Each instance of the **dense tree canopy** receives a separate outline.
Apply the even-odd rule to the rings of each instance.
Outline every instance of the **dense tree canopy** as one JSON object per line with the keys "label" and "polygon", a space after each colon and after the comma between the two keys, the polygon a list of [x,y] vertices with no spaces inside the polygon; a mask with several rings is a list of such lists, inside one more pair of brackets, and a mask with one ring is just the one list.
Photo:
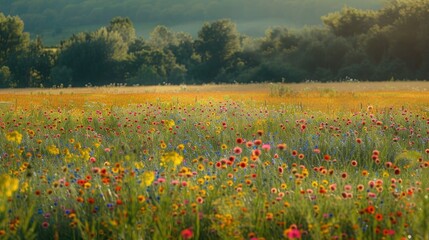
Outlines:
{"label": "dense tree canopy", "polygon": [[40,37],[30,42],[30,37],[28,33],[24,32],[24,22],[18,17],[5,16],[4,14],[0,13],[0,87],[15,87],[40,86],[40,84],[46,83],[50,84],[49,80],[50,70],[53,65],[55,56],[49,51],[44,49]]}
{"label": "dense tree canopy", "polygon": [[232,58],[234,54],[240,51],[240,40],[239,34],[234,23],[229,20],[220,20],[213,22],[204,24],[198,34],[198,38],[195,42],[195,48],[201,59],[200,72],[199,77],[205,81],[209,81],[215,79],[221,69],[226,67],[227,62]]}
{"label": "dense tree canopy", "polygon": [[[56,68],[64,69],[68,69],[67,74],[71,74],[71,76],[56,76],[54,82],[62,84],[71,84],[81,86],[90,83],[100,85],[107,84],[113,82],[121,81],[124,76],[120,76],[120,72],[115,71],[122,61],[126,61],[127,55],[128,47],[121,33],[116,31],[110,31],[106,28],[102,28],[92,33],[82,33],[74,36],[62,44]],[[69,80],[72,82],[63,82],[62,78]]]}
{"label": "dense tree canopy", "polygon": [[241,34],[232,20],[224,19],[207,22],[200,29],[195,39],[188,33],[174,31],[163,25],[155,27],[146,39],[137,35],[133,22],[127,17],[114,17],[103,27],[91,32],[80,32],[61,42],[60,46],[55,48],[45,48],[40,37],[30,41],[29,33],[24,32],[24,23],[20,17],[0,15],[0,87],[31,87],[61,85],[83,86],[87,84],[102,85],[113,83],[140,84],[176,84],[187,83],[232,82],[244,83],[266,81],[276,81],[297,82],[309,80],[326,81],[337,81],[350,78],[362,80],[413,79],[429,79],[429,0],[392,0],[379,10],[364,10],[347,7],[338,12],[328,14],[322,18],[324,25],[293,30],[283,26],[267,29],[264,37],[254,38]]}
{"label": "dense tree canopy", "polygon": [[110,23],[107,28],[108,32],[117,32],[121,37],[123,42],[127,44],[128,45],[132,43],[133,43],[136,38],[136,32],[132,22],[129,18],[118,17],[114,17],[110,22]]}
{"label": "dense tree canopy", "polygon": [[29,43],[29,34],[24,32],[24,22],[18,17],[5,16],[4,14],[0,13],[0,43],[1,41],[0,48],[0,65],[6,64],[8,56],[16,54],[23,51],[28,47]]}

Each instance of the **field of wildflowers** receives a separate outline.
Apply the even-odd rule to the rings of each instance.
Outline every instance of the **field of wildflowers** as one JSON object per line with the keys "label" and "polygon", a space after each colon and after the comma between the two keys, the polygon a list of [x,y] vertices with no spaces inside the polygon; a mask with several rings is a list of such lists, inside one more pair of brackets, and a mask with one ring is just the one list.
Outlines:
{"label": "field of wildflowers", "polygon": [[260,91],[252,88],[248,91],[196,91],[124,93],[97,89],[89,93],[75,93],[71,90],[58,90],[51,92],[0,92],[0,239],[283,239],[429,239],[429,96],[426,91],[374,89],[367,91],[320,89],[301,90],[293,88],[276,95],[276,89]]}

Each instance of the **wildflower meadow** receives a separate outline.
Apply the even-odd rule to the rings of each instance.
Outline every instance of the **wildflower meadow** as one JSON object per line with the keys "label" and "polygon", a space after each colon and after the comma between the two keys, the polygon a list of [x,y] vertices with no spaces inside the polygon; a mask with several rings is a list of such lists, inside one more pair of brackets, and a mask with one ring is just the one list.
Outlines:
{"label": "wildflower meadow", "polygon": [[185,87],[131,88],[61,89],[0,91],[0,239],[311,239],[429,239],[429,104],[428,83],[422,82],[419,88],[403,88],[401,84],[414,83],[394,83],[374,86],[369,83],[341,83],[328,87],[309,84],[246,85]]}

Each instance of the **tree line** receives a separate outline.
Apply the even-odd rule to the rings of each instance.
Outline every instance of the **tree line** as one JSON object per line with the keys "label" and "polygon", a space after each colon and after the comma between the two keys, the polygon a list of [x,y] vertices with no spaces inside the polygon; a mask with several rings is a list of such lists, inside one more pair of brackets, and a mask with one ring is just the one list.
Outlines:
{"label": "tree line", "polygon": [[164,26],[156,26],[147,38],[137,36],[132,21],[126,17],[115,17],[105,26],[95,31],[78,33],[65,40],[57,48],[45,48],[40,38],[31,39],[28,33],[24,32],[24,23],[18,16],[6,16],[0,13],[0,87],[74,86],[103,85],[114,83],[149,85],[166,84],[239,83],[262,82],[268,81],[299,82],[310,80],[315,81],[337,81],[348,78],[372,81],[393,79],[428,79],[429,72],[429,0],[395,0],[388,3],[379,10],[364,10],[344,7],[341,11],[322,16],[323,26],[292,30],[285,27],[270,28],[262,38],[252,38],[239,33],[234,22],[224,19],[205,23],[198,32],[198,36],[194,39],[189,33],[175,32]]}

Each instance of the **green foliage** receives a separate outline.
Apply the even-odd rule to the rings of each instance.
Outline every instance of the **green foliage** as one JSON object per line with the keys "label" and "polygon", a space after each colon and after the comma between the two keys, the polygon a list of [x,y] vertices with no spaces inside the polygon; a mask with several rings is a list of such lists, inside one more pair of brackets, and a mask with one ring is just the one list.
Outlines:
{"label": "green foliage", "polygon": [[408,168],[418,164],[418,159],[422,158],[422,154],[420,152],[414,151],[408,151],[406,150],[396,156],[394,160],[394,164],[397,166],[404,167],[404,166]]}
{"label": "green foliage", "polygon": [[23,32],[24,28],[24,22],[18,17],[5,16],[4,14],[0,12],[0,65],[4,65],[7,61],[10,55],[18,54],[23,51],[28,47],[29,43],[29,37],[28,33]]}
{"label": "green foliage", "polygon": [[10,86],[11,74],[9,67],[5,66],[1,66],[0,69],[0,87],[8,87]]}
{"label": "green foliage", "polygon": [[195,47],[196,51],[201,57],[202,62],[201,66],[202,70],[199,77],[204,80],[211,81],[218,75],[221,69],[225,67],[225,63],[231,59],[234,54],[240,51],[240,38],[235,24],[230,20],[225,19],[207,23],[206,22],[198,33],[198,38],[195,42]]}
{"label": "green foliage", "polygon": [[3,87],[33,87],[37,86],[43,82],[48,83],[50,82],[49,74],[55,59],[55,54],[49,51],[44,49],[40,37],[30,42],[29,33],[23,32],[24,28],[24,22],[18,17],[5,16],[0,12],[0,66],[2,66],[0,81],[0,85]]}
{"label": "green foliage", "polygon": [[283,51],[290,51],[294,49],[297,45],[299,40],[296,34],[291,32],[285,27],[278,27],[276,28],[271,28],[266,31],[265,36],[260,44],[260,48],[264,54],[272,54],[276,52]]}
{"label": "green foliage", "polygon": [[136,32],[133,25],[132,21],[128,18],[116,17],[111,20],[109,26],[108,24],[107,31],[110,32],[118,32],[121,37],[124,43],[129,44],[133,43],[135,41],[136,37]]}
{"label": "green foliage", "polygon": [[174,56],[172,52],[167,50],[165,52],[163,49],[153,48],[149,47],[149,48],[141,50],[133,54],[132,61],[132,65],[130,75],[126,82],[133,84],[151,85],[166,84],[178,84],[183,83],[186,70],[183,65],[177,64]]}
{"label": "green foliage", "polygon": [[209,23],[205,23],[201,29],[198,34],[198,39],[196,42],[196,46],[197,52],[201,55],[203,62],[212,61],[216,62],[228,60],[233,54],[240,50],[240,46],[239,35],[235,24],[230,20],[224,19],[225,20],[220,20]]}
{"label": "green foliage", "polygon": [[366,33],[370,27],[374,25],[376,17],[376,11],[368,11],[345,7],[341,12],[332,13],[322,17],[324,24],[330,28],[334,34],[345,37],[354,36],[360,34]]}
{"label": "green foliage", "polygon": [[[67,73],[71,71],[72,75],[72,81],[74,86],[82,86],[88,83],[103,84],[107,84],[111,82],[122,81],[124,76],[119,75],[120,73],[114,71],[116,67],[120,66],[121,62],[126,60],[128,55],[127,52],[129,48],[118,31],[110,31],[106,28],[102,28],[92,33],[81,33],[74,36],[62,44],[57,65],[60,69],[66,67]],[[65,79],[64,84],[70,80]]]}
{"label": "green foliage", "polygon": [[[70,38],[62,42],[59,48],[45,49],[40,38],[30,41],[29,34],[22,31],[24,24],[20,18],[0,15],[0,66],[4,66],[0,80],[1,87],[32,87],[58,85],[84,86],[88,83],[95,85],[106,85],[112,83],[145,84],[170,84],[224,82],[228,83],[271,82],[279,82],[285,79],[289,82],[316,81],[341,81],[345,79],[367,80],[371,81],[391,79],[426,79],[429,74],[429,1],[392,0],[379,10],[363,10],[347,7],[338,12],[328,14],[322,18],[324,26],[307,27],[297,30],[291,30],[283,26],[267,29],[263,38],[254,38],[241,34],[232,20],[224,19],[205,23],[199,30],[196,40],[188,33],[176,32],[163,25],[156,26],[150,34],[147,40],[142,37],[137,37],[133,22],[127,17],[113,17],[107,25],[92,32],[77,33]],[[80,8],[73,1],[62,10],[68,13]],[[24,6],[23,1],[17,1],[7,6],[16,10]],[[221,6],[212,2],[212,8]],[[179,7],[172,3],[172,9]],[[131,5],[133,1],[125,1]],[[93,15],[99,14],[94,10]]]}
{"label": "green foliage", "polygon": [[160,48],[161,49],[166,48],[172,45],[177,45],[177,39],[174,32],[173,32],[165,26],[161,25],[157,25],[151,33],[150,35],[149,44],[154,47],[156,48]]}
{"label": "green foliage", "polygon": [[72,85],[73,81],[73,73],[72,69],[71,69],[66,66],[54,66],[56,67],[52,68],[51,75],[52,81],[55,86],[65,85],[66,86]]}

